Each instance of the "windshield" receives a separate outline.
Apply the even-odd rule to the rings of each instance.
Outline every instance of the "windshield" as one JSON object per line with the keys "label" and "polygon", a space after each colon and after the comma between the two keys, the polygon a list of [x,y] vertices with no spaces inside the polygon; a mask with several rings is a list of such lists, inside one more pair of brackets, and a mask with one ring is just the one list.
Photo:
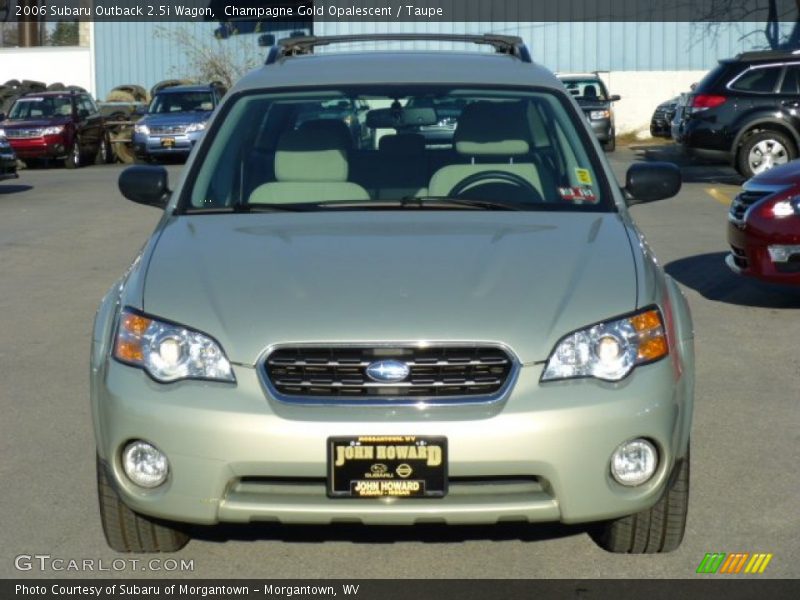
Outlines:
{"label": "windshield", "polygon": [[608,98],[608,94],[604,85],[598,78],[588,78],[584,79],[570,79],[562,80],[569,93],[579,102],[605,102]]}
{"label": "windshield", "polygon": [[148,112],[158,114],[182,112],[211,111],[214,107],[212,95],[210,92],[169,92],[157,94],[152,102]]}
{"label": "windshield", "polygon": [[575,118],[556,93],[509,90],[467,89],[437,86],[410,89],[394,86],[388,89],[340,88],[326,91],[242,95],[229,105],[219,127],[208,137],[189,177],[180,208],[188,212],[276,210],[543,210],[606,211],[615,210],[586,147],[593,148],[578,135]]}
{"label": "windshield", "polygon": [[72,116],[72,107],[71,98],[67,96],[61,97],[27,97],[18,99],[13,106],[8,116],[8,120],[19,120],[49,118],[56,116]]}

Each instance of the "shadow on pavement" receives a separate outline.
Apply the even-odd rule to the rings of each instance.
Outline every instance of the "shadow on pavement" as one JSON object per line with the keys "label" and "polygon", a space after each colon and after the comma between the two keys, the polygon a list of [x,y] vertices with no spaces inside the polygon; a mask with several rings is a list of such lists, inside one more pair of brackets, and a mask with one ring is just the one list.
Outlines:
{"label": "shadow on pavement", "polygon": [[347,542],[362,544],[390,544],[404,542],[418,542],[436,544],[483,540],[499,541],[516,540],[529,542],[555,539],[585,534],[593,531],[590,526],[567,526],[555,523],[530,524],[526,523],[505,523],[489,526],[448,525],[430,524],[411,526],[367,526],[359,524],[336,524],[319,526],[301,525],[284,525],[268,523],[251,523],[247,524],[223,524],[212,527],[193,526],[186,531],[195,539],[212,542],[243,541],[265,541],[274,540],[293,543]]}
{"label": "shadow on pavement", "polygon": [[33,186],[29,185],[21,184],[17,184],[5,185],[0,182],[0,195],[6,194],[10,194],[24,192],[33,189]]}
{"label": "shadow on pavement", "polygon": [[688,257],[671,262],[664,266],[667,273],[680,283],[696,291],[709,300],[718,301],[736,305],[780,309],[800,309],[800,287],[764,283],[735,274],[728,269],[724,261],[726,253],[719,252]]}
{"label": "shadow on pavement", "polygon": [[740,186],[745,179],[730,165],[704,161],[685,155],[678,144],[637,144],[630,146],[639,159],[645,161],[664,161],[673,163],[680,167],[684,183],[711,183]]}

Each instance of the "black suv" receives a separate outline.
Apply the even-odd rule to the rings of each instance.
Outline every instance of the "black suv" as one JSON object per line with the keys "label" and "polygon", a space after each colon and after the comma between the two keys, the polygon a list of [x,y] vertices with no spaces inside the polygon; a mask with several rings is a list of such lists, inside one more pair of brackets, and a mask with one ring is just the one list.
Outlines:
{"label": "black suv", "polygon": [[732,59],[720,60],[719,65],[708,73],[689,96],[680,125],[681,134],[679,140],[690,154],[703,158],[730,162],[744,177],[748,178],[796,158],[800,145],[800,54],[770,51],[743,53]]}

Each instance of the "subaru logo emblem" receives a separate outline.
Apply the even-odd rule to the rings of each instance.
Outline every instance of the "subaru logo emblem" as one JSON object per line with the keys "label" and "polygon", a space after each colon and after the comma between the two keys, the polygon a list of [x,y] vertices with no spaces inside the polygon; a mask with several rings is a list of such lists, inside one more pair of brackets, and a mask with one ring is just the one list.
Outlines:
{"label": "subaru logo emblem", "polygon": [[410,374],[410,369],[405,363],[395,360],[381,360],[369,364],[366,369],[366,373],[369,378],[377,382],[387,383],[404,381]]}

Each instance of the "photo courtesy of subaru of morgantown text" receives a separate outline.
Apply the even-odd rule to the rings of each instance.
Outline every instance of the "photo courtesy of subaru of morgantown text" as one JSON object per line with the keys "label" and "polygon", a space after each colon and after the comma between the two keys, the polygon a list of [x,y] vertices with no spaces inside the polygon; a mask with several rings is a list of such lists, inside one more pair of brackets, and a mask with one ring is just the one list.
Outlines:
{"label": "photo courtesy of subaru of morgantown text", "polygon": [[[120,552],[176,551],[188,542],[193,526],[266,521],[323,525],[340,522],[374,525],[536,523],[591,524],[592,539],[611,553],[671,552],[682,543],[687,517],[694,382],[693,325],[684,295],[656,261],[627,207],[674,196],[682,186],[676,166],[658,161],[632,164],[620,188],[601,147],[615,144],[610,95],[593,74],[562,81],[532,59],[521,38],[503,35],[377,34],[345,37],[293,36],[272,45],[266,63],[237,82],[218,104],[214,88],[165,91],[189,95],[205,126],[177,183],[163,166],[137,164],[120,173],[119,189],[127,199],[164,210],[159,224],[129,268],[104,296],[95,319],[91,355],[91,404],[96,443],[100,517],[109,547]],[[385,50],[383,44],[398,39],[465,43],[488,48],[490,52]],[[162,150],[146,138],[158,127],[155,116],[136,131],[137,154]],[[370,43],[358,52],[313,52],[340,42]],[[590,96],[602,127],[594,126],[575,93]]]}

